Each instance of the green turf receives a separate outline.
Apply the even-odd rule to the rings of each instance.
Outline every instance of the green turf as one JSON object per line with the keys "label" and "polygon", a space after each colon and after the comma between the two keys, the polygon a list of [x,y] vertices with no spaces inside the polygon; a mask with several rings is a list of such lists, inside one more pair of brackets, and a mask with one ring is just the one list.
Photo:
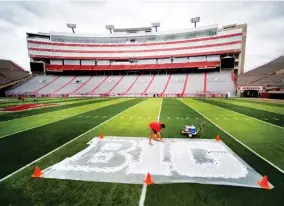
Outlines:
{"label": "green turf", "polygon": [[147,137],[149,133],[148,126],[151,121],[157,121],[162,101],[162,99],[159,98],[155,99],[149,99],[134,107],[129,109],[122,114],[119,118],[115,118],[106,124],[88,134],[88,135],[92,136],[98,135],[98,130],[104,131],[105,136],[122,136],[143,137]]}
{"label": "green turf", "polygon": [[255,109],[266,111],[274,113],[276,113],[284,115],[284,109],[281,107],[269,105],[263,104],[255,104],[254,102],[250,101],[239,101],[235,99],[227,99],[224,101],[224,99],[220,99],[216,98],[211,100],[214,100],[212,101],[224,102],[228,103],[239,106],[242,106]]}
{"label": "green turf", "polygon": [[266,101],[266,99],[260,99],[256,98],[255,100],[248,100],[244,99],[234,98],[234,100],[236,100],[240,102],[251,102],[255,104],[259,104],[264,105],[273,106],[284,107],[284,103],[280,104],[282,103],[278,103],[270,102]]}
{"label": "green turf", "polygon": [[266,122],[283,127],[284,127],[284,115],[282,114],[275,113],[247,107],[243,106],[241,106],[229,103],[226,101],[217,101],[210,99],[196,99],[199,101],[208,103],[237,112],[254,118],[259,119]]}
{"label": "green turf", "polygon": [[[32,98],[28,98],[27,100],[26,98],[24,102],[17,101],[1,102],[0,103],[0,108],[10,106],[16,106],[24,104],[29,104],[34,102],[34,99]],[[39,103],[53,103],[66,102],[70,101],[79,100],[79,98],[73,98],[75,99],[69,98],[70,99],[58,98],[45,98],[43,99],[39,98]],[[80,99],[82,99],[81,97]]]}
{"label": "green turf", "polygon": [[[148,136],[148,122],[157,118],[162,100],[157,98],[143,101],[135,105],[101,126],[88,132],[69,144],[60,149],[8,179],[0,184],[0,199],[1,205],[138,205],[139,198],[141,193],[142,185],[117,184],[94,182],[74,181],[50,179],[33,179],[30,177],[33,172],[35,165],[37,165],[44,169],[60,161],[77,153],[87,147],[87,143],[95,136],[102,132],[106,135],[127,136]],[[195,184],[172,184],[154,185],[148,186],[147,191],[145,205],[232,205],[273,205],[280,205],[284,200],[283,192],[284,190],[284,175],[274,168],[258,157],[208,121],[206,123],[204,138],[215,138],[216,134],[220,134],[222,140],[226,144],[244,160],[258,172],[263,175],[267,174],[271,183],[276,187],[272,191],[267,191],[262,189],[226,186]],[[242,141],[246,140],[245,143],[255,146],[255,148],[264,150],[264,154],[275,154],[275,159],[279,160],[283,153],[278,153],[280,148],[284,148],[282,143],[271,151],[272,145],[276,145],[281,139],[281,136],[274,136],[274,134],[281,134],[276,127],[253,119],[246,120],[246,126],[235,127],[242,121],[232,119],[229,121],[224,121],[223,117],[229,117],[244,118],[245,116],[220,107],[194,100],[183,99],[186,105],[178,100],[174,99],[164,99],[161,114],[161,120],[166,124],[166,128],[163,134],[164,137],[185,137],[180,134],[180,129],[186,124],[198,124],[200,119],[205,119],[189,107],[190,106],[207,116],[214,122],[235,136]],[[115,111],[126,109],[118,108],[118,104],[110,107]],[[268,133],[273,134],[271,139],[266,138]],[[253,128],[248,133],[246,130],[247,128]],[[80,124],[75,120],[74,125]],[[216,114],[219,120],[215,120]],[[250,135],[256,132],[258,135]],[[61,135],[65,136],[63,130]],[[265,146],[265,142],[269,143]],[[261,146],[258,146],[259,141]],[[261,133],[266,130],[267,132]]]}
{"label": "green turf", "polygon": [[105,106],[120,102],[121,101],[125,101],[128,99],[110,99],[109,101],[95,102],[94,100],[93,104],[89,104],[75,107],[76,108],[71,108],[65,109],[58,111],[50,112],[21,118],[8,121],[0,122],[0,138],[19,132],[36,127],[37,127],[64,119],[68,118],[72,116],[81,114],[90,111],[94,110],[96,108]]}
{"label": "green turf", "polygon": [[100,108],[80,115],[80,117],[76,116],[61,120],[57,122],[19,133],[0,139],[0,154],[1,158],[0,163],[0,179],[7,175],[29,163],[65,143],[86,131],[101,123],[112,116],[117,113],[118,108],[124,109],[141,101],[138,99],[127,101],[119,104]]}
{"label": "green turf", "polygon": [[[252,167],[262,174],[268,174],[270,181],[276,186],[273,190],[269,191],[261,189],[227,186],[195,184],[174,184],[152,185],[148,186],[145,205],[185,205],[183,206],[192,205],[190,206],[211,205],[217,206],[226,205],[235,206],[242,205],[281,205],[284,199],[283,195],[284,187],[284,175],[259,158],[234,140],[225,133],[207,121],[206,124],[204,138],[215,138],[215,134],[220,134],[225,144],[226,144]],[[177,113],[182,119],[172,118],[165,120],[166,124],[165,136],[170,137],[180,137],[179,131],[185,122],[194,124],[199,122],[195,118],[202,119],[204,118],[198,114],[189,107],[178,101],[169,99],[164,99],[161,115],[163,116],[176,117]],[[192,120],[185,120],[188,116],[192,117]]]}
{"label": "green turf", "polygon": [[[142,185],[116,184],[109,183],[74,181],[67,181],[48,179],[37,179],[35,180],[31,178],[35,165],[39,165],[43,169],[48,167],[60,161],[77,153],[88,146],[87,144],[94,136],[93,130],[89,132],[67,145],[43,159],[27,168],[10,178],[4,181],[0,186],[0,201],[4,205],[60,205],[58,204],[67,205],[137,205],[138,203],[142,187]],[[108,115],[114,115],[113,112],[118,113],[124,110],[128,107],[140,102],[141,98],[137,100],[131,100],[122,104],[109,107],[113,109],[106,111]],[[102,131],[104,132],[102,126],[95,129],[97,135]],[[142,114],[148,107],[144,107],[144,111],[136,110],[136,114]],[[118,120],[123,116],[126,111],[114,118]],[[139,108],[144,102],[140,103],[133,107]],[[157,115],[159,111],[155,111]],[[16,198],[14,197],[17,192]]]}
{"label": "green turf", "polygon": [[[0,116],[0,122],[19,118],[24,117],[26,117],[34,115],[41,114],[49,112],[58,111],[64,109],[80,106],[89,104],[93,104],[95,102],[104,101],[107,99],[90,99],[88,100],[79,99],[71,101],[71,100],[62,103],[66,103],[63,105],[55,106],[35,109],[24,111],[14,113],[10,113],[3,115]],[[54,103],[56,102],[51,102]]]}
{"label": "green turf", "polygon": [[[207,103],[200,101],[192,99],[186,100],[180,100],[187,104],[191,107],[207,117],[212,121],[246,145],[279,167],[284,169],[284,159],[282,158],[284,155],[284,148],[283,135],[284,129],[280,127],[276,127],[265,122],[262,122],[255,119],[249,119],[245,120],[243,114],[233,112],[227,109],[220,107]],[[224,119],[227,118],[228,120]]]}

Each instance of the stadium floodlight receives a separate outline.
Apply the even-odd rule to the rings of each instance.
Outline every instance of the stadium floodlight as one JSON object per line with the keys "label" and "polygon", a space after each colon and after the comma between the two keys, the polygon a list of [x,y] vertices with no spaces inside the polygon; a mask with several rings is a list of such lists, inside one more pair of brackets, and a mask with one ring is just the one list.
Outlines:
{"label": "stadium floodlight", "polygon": [[76,24],[66,23],[68,24],[66,24],[68,28],[71,28],[73,33],[75,33],[75,30],[74,29],[76,28]]}
{"label": "stadium floodlight", "polygon": [[114,29],[114,25],[107,25],[105,26],[107,30],[109,30],[112,35],[112,30]]}
{"label": "stadium floodlight", "polygon": [[193,17],[195,18],[190,18],[190,22],[193,23],[194,23],[196,29],[196,23],[199,22],[200,22],[200,17]]}
{"label": "stadium floodlight", "polygon": [[157,28],[160,27],[160,23],[158,22],[154,22],[156,23],[152,23],[151,26],[154,27],[156,32],[157,32]]}

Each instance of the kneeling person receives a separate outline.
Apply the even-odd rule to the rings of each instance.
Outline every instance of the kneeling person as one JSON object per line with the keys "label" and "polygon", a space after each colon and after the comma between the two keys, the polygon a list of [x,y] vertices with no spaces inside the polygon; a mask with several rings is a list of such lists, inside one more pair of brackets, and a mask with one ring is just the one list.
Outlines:
{"label": "kneeling person", "polygon": [[149,125],[150,131],[149,140],[149,144],[152,145],[151,140],[153,137],[154,139],[157,134],[157,138],[161,140],[162,141],[163,141],[160,133],[165,127],[165,124],[164,124],[160,122],[151,122]]}

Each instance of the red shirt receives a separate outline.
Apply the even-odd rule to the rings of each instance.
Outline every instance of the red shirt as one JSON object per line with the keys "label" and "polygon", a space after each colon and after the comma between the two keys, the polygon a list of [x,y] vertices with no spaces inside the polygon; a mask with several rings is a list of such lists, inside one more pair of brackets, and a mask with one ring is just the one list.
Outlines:
{"label": "red shirt", "polygon": [[149,125],[150,128],[157,132],[160,132],[162,127],[161,126],[162,123],[160,122],[151,122]]}

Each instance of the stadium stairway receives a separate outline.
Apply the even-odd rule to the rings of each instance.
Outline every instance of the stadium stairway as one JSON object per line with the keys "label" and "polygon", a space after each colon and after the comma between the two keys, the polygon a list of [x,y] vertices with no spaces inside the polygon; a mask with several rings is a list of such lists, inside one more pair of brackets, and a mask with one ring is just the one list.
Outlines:
{"label": "stadium stairway", "polygon": [[86,85],[93,77],[92,75],[91,77],[88,78],[90,79],[88,79],[82,84],[73,91],[70,93],[68,94],[76,94],[76,92]]}
{"label": "stadium stairway", "polygon": [[135,84],[139,78],[141,76],[139,75],[138,74],[136,78],[126,91],[123,93],[121,94],[123,95],[127,94],[132,88]]}
{"label": "stadium stairway", "polygon": [[58,76],[51,81],[46,84],[37,90],[33,92],[38,94],[41,90],[45,88],[60,78],[60,76]]}
{"label": "stadium stairway", "polygon": [[188,84],[188,78],[189,74],[187,72],[184,84],[181,95],[183,97],[185,93],[187,82]]}
{"label": "stadium stairway", "polygon": [[168,78],[167,82],[161,94],[159,95],[163,96],[165,92],[166,91],[169,84],[171,80],[172,74],[170,74]]}
{"label": "stadium stairway", "polygon": [[107,80],[109,76],[106,76],[96,87],[88,94],[93,94],[103,83]]}
{"label": "stadium stairway", "polygon": [[141,95],[145,95],[147,92],[154,79],[156,75],[153,75],[153,76],[151,80],[144,91],[144,92],[141,93]]}
{"label": "stadium stairway", "polygon": [[[55,94],[57,93],[58,95],[60,93],[60,89],[61,90],[64,88],[74,80],[77,76],[74,76],[70,81],[63,85],[55,91],[52,93]],[[69,92],[67,91],[65,92],[61,92],[61,94],[64,94]]]}

